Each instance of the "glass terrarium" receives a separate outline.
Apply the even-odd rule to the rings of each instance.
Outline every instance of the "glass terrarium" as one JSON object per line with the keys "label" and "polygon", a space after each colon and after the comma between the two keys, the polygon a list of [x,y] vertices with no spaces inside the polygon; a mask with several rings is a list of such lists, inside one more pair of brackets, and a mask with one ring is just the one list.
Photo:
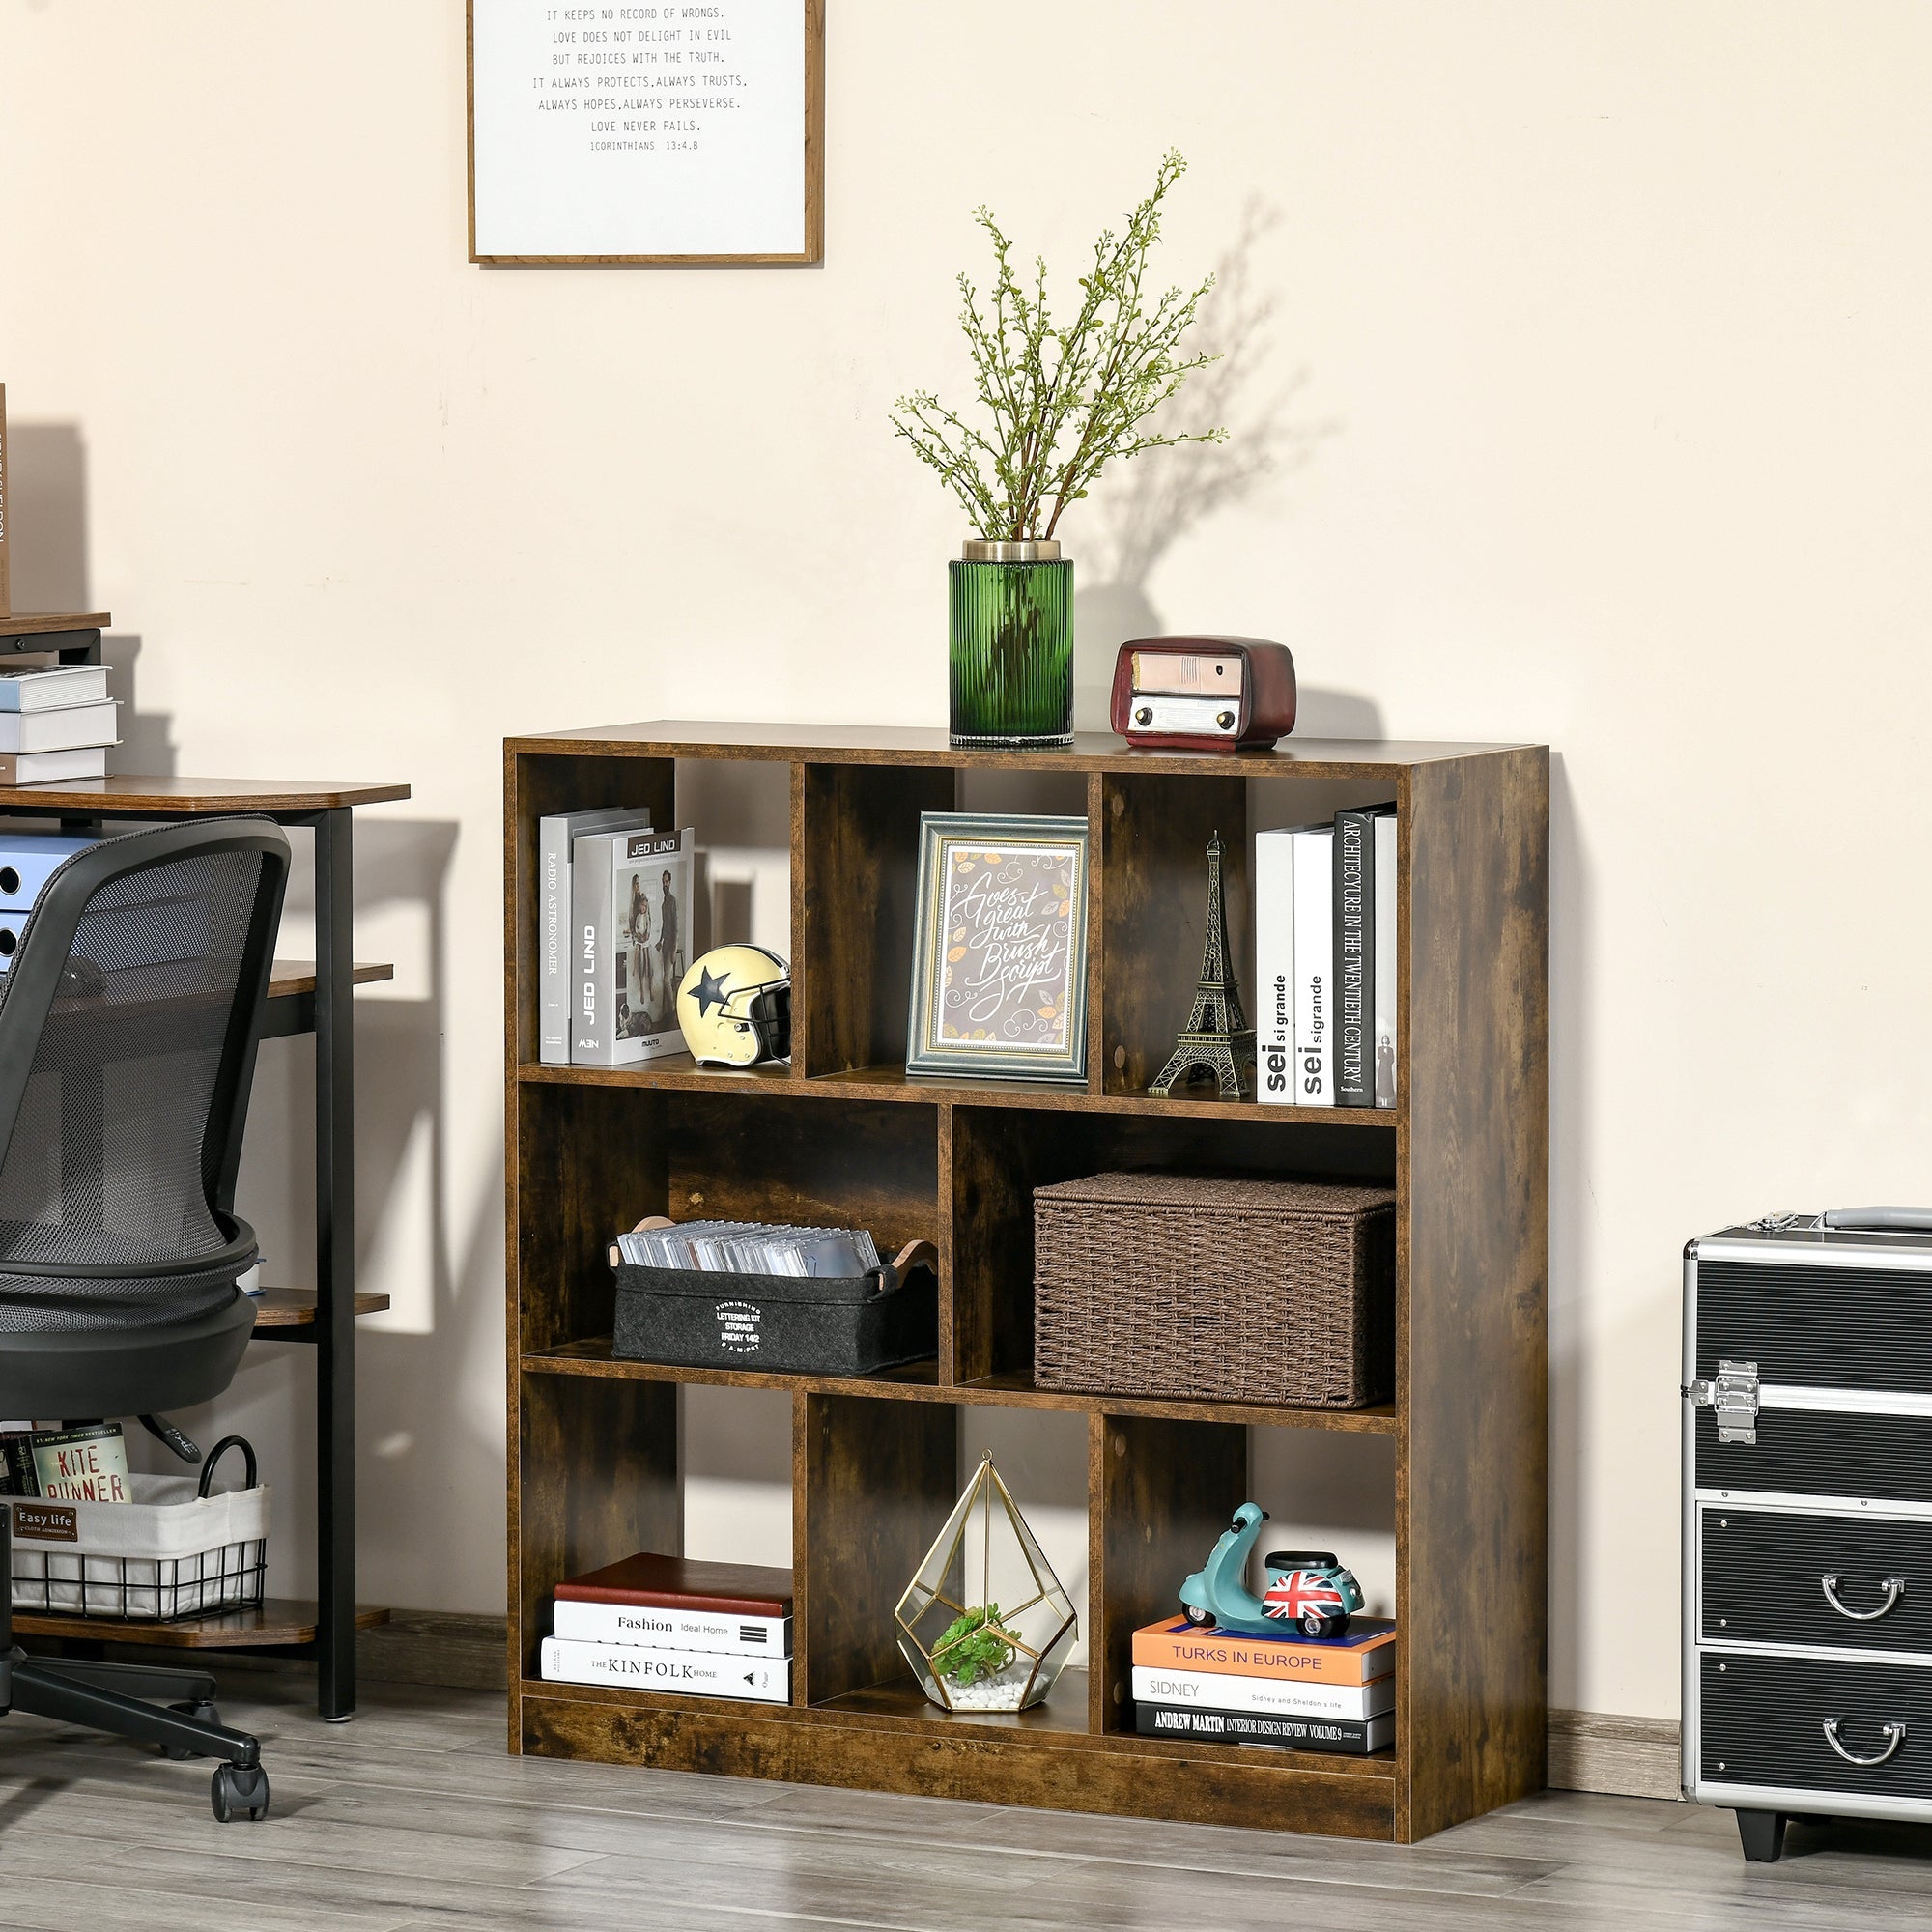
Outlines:
{"label": "glass terrarium", "polygon": [[929,1699],[949,1711],[1016,1712],[1044,1700],[1078,1637],[1075,1610],[990,1459],[985,1457],[897,1605],[898,1645]]}

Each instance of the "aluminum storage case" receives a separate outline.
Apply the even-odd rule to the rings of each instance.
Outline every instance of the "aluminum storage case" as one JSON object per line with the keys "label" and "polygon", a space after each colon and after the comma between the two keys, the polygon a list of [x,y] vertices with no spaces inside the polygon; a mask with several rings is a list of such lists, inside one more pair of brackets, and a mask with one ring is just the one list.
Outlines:
{"label": "aluminum storage case", "polygon": [[1790,1814],[1932,1820],[1932,1209],[1849,1209],[1822,1215],[1779,1215],[1700,1238],[1686,1247],[1683,1398],[1683,1783],[1692,1800],[1736,1809],[1747,1858],[1776,1859]]}

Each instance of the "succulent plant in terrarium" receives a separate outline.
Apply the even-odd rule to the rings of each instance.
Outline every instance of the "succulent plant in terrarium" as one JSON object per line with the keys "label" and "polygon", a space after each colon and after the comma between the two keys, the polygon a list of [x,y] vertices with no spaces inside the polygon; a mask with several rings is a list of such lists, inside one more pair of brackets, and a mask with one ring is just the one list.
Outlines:
{"label": "succulent plant in terrarium", "polygon": [[932,1662],[935,1668],[951,1683],[967,1687],[995,1675],[1014,1661],[1014,1640],[1000,1627],[1000,1606],[995,1603],[969,1608],[949,1625],[934,1647]]}

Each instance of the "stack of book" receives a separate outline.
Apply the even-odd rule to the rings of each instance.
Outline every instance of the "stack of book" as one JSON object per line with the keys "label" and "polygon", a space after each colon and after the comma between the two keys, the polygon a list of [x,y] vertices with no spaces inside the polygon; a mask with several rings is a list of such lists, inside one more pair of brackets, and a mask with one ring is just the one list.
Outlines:
{"label": "stack of book", "polygon": [[100,666],[56,666],[40,668],[0,668],[0,784],[14,785],[75,781],[105,776],[106,750],[118,743],[118,703],[107,696],[107,668]]}
{"label": "stack of book", "polygon": [[779,1703],[791,1699],[792,1575],[788,1569],[709,1562],[641,1552],[555,1586],[553,1632],[541,1646],[541,1674],[546,1681],[615,1685],[674,1694]]}
{"label": "stack of book", "polygon": [[69,1429],[51,1423],[39,1426],[24,1422],[0,1422],[0,1494],[70,1502],[131,1502],[124,1431],[120,1422],[102,1422]]}
{"label": "stack of book", "polygon": [[1399,907],[1395,806],[1391,804],[1339,812],[1331,823],[1264,831],[1256,837],[1255,892],[1259,1011],[1256,1018],[1260,1099],[1264,1104],[1393,1108],[1396,1101]]}
{"label": "stack of book", "polygon": [[693,832],[654,832],[648,809],[614,808],[541,817],[538,826],[539,1059],[545,1065],[627,1065],[684,1049],[676,1015],[676,994],[691,956]]}
{"label": "stack of book", "polygon": [[1393,1744],[1396,1646],[1392,1621],[1355,1616],[1343,1637],[1319,1639],[1291,1634],[1249,1636],[1197,1629],[1180,1617],[1137,1630],[1132,1636],[1132,1688],[1139,1734],[1362,1754]]}

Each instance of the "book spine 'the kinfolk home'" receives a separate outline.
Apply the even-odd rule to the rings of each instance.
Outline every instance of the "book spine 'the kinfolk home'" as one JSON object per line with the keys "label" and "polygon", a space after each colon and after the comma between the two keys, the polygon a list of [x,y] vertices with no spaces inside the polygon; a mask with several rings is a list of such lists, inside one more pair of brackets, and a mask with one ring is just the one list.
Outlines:
{"label": "book spine 'the kinfolk home'", "polygon": [[1131,1638],[1131,1661],[1135,1666],[1208,1674],[1268,1678],[1285,1683],[1318,1683],[1358,1687],[1393,1673],[1397,1651],[1391,1639],[1354,1648],[1326,1643],[1299,1643],[1287,1639],[1253,1638],[1155,1628],[1136,1631]]}
{"label": "book spine 'the kinfolk home'", "polygon": [[1260,1713],[1222,1711],[1136,1702],[1136,1728],[1140,1735],[1179,1737],[1226,1743],[1267,1745],[1362,1755],[1391,1746],[1394,1738],[1394,1718],[1388,1715],[1361,1721],[1285,1717]]}
{"label": "book spine 'the kinfolk home'", "polygon": [[1296,1103],[1303,1106],[1332,1106],[1335,1102],[1333,1068],[1333,826],[1298,827],[1293,834],[1293,852]]}
{"label": "book spine 'the kinfolk home'", "polygon": [[1397,1079],[1400,923],[1398,881],[1398,825],[1393,808],[1382,808],[1374,816],[1373,875],[1374,952],[1373,960],[1374,1105],[1392,1109],[1396,1103]]}
{"label": "book spine 'the kinfolk home'", "polygon": [[1373,1018],[1373,819],[1367,811],[1347,810],[1336,813],[1334,837],[1334,968],[1336,983],[1336,1105],[1365,1108],[1373,1103],[1370,1034]]}
{"label": "book spine 'the kinfolk home'", "polygon": [[1260,832],[1255,838],[1254,874],[1258,1009],[1256,1014],[1260,1101],[1265,1104],[1299,1104],[1294,1063],[1294,1015],[1295,1011],[1293,871],[1294,838],[1293,828]]}
{"label": "book spine 'the kinfolk home'", "polygon": [[790,1662],[785,1659],[754,1659],[694,1651],[572,1641],[547,1636],[541,1645],[541,1669],[544,1680],[589,1684],[615,1684],[677,1695],[694,1695],[782,1704],[790,1698]]}
{"label": "book spine 'the kinfolk home'", "polygon": [[788,1657],[791,1653],[791,1622],[790,1618],[728,1615],[716,1612],[648,1607],[611,1604],[558,1600],[554,1604],[554,1634],[557,1638],[597,1644],[639,1646],[747,1656]]}
{"label": "book spine 'the kinfolk home'", "polygon": [[1300,1682],[1291,1683],[1244,1676],[1178,1671],[1135,1665],[1131,1673],[1131,1690],[1135,1699],[1172,1706],[1191,1706],[1227,1711],[1259,1711],[1300,1717],[1323,1717],[1357,1722],[1388,1713],[1394,1709],[1395,1683],[1393,1675],[1356,1686]]}

